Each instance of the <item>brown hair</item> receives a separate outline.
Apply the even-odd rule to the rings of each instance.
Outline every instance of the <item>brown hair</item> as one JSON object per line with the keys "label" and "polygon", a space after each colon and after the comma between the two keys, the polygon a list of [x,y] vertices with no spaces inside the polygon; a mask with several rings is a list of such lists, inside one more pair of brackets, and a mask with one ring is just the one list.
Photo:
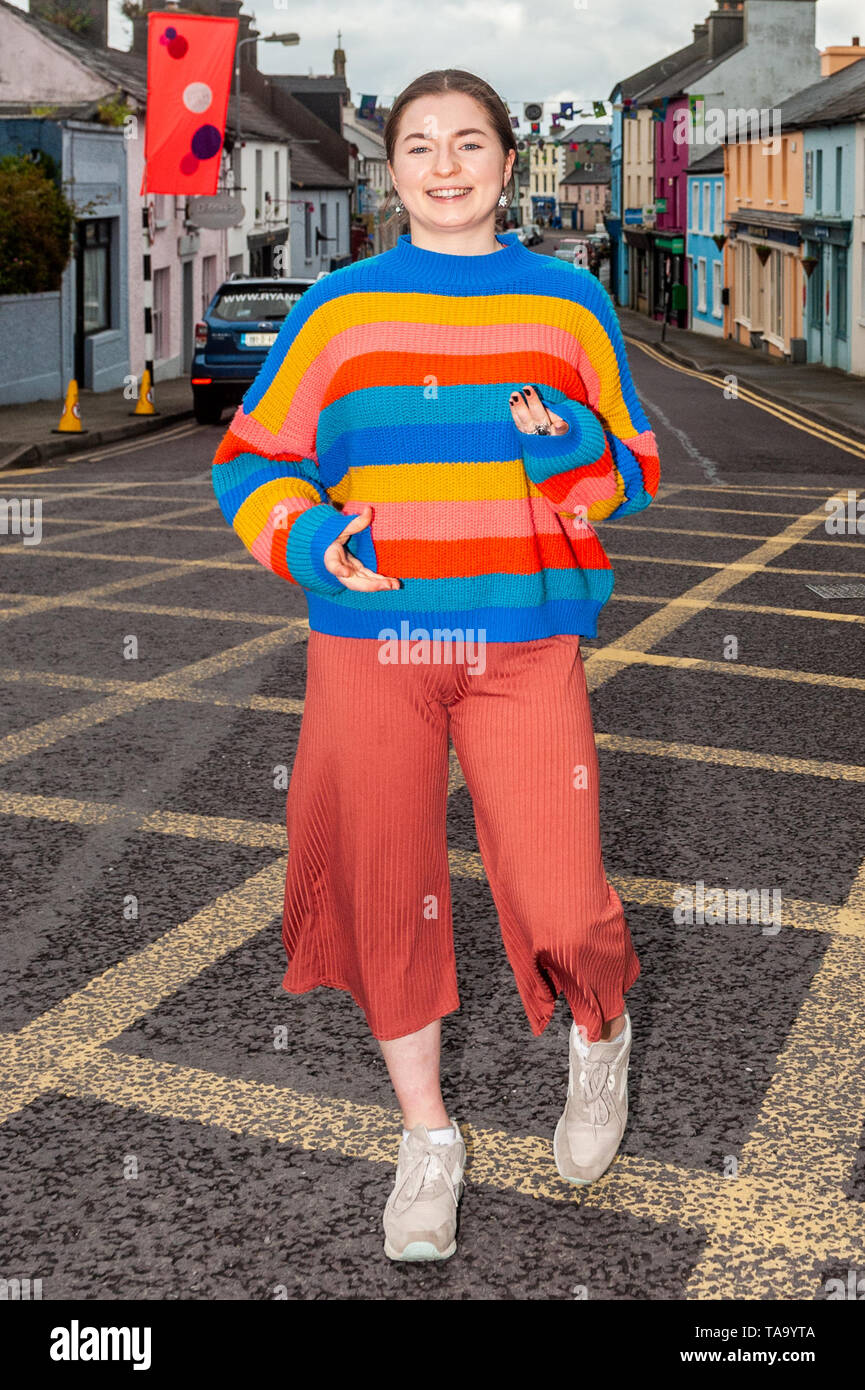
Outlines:
{"label": "brown hair", "polygon": [[[498,138],[505,156],[511,151],[518,153],[510,116],[502,99],[488,83],[476,75],[464,70],[451,68],[430,71],[416,78],[396,97],[385,124],[383,135],[388,159],[392,164],[400,121],[406,106],[418,97],[443,94],[451,91],[464,93],[473,98],[483,107]],[[389,226],[396,218],[400,231],[409,220],[407,212],[395,213],[398,196],[392,186],[379,214],[379,226]],[[505,219],[515,192],[515,183],[513,171],[504,189],[509,205],[505,208],[496,207],[496,229],[500,230],[505,224]]]}

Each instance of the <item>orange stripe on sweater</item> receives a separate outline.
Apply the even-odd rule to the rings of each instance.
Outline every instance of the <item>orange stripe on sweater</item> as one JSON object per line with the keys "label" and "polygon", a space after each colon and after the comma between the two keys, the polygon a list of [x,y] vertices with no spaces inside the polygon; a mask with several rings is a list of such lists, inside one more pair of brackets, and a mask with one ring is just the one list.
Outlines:
{"label": "orange stripe on sweater", "polygon": [[428,541],[413,539],[390,541],[374,539],[379,574],[398,578],[432,579],[452,576],[471,577],[489,573],[534,574],[543,569],[573,569],[575,560],[584,568],[609,570],[609,561],[597,537],[592,533],[579,534],[573,528],[573,523],[568,522],[569,531],[562,530],[555,534],[539,533],[533,538],[487,538],[475,541]]}
{"label": "orange stripe on sweater", "polygon": [[473,357],[438,351],[431,347],[417,353],[379,351],[356,355],[339,367],[329,383],[321,409],[355,391],[370,387],[393,386],[425,386],[432,375],[439,386],[480,384],[487,385],[496,379],[506,382],[544,382],[561,391],[571,400],[587,403],[586,390],[576,369],[565,360],[541,351],[528,351]]}

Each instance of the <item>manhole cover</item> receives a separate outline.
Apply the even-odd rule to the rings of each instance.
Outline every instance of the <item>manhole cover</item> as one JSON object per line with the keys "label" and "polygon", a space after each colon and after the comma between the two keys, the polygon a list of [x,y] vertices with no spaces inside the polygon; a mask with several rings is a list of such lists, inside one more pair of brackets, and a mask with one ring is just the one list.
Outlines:
{"label": "manhole cover", "polygon": [[819,584],[809,584],[805,586],[824,598],[865,598],[865,583]]}

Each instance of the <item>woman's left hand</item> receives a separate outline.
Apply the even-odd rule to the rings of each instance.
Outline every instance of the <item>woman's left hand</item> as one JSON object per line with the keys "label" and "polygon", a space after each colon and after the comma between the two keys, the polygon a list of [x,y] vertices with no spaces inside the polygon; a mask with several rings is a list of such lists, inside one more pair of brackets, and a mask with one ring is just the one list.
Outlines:
{"label": "woman's left hand", "polygon": [[552,435],[567,434],[569,426],[565,420],[543,404],[532,387],[526,384],[521,390],[510,397],[510,405],[513,419],[518,429],[526,433],[534,433],[537,425],[546,425]]}

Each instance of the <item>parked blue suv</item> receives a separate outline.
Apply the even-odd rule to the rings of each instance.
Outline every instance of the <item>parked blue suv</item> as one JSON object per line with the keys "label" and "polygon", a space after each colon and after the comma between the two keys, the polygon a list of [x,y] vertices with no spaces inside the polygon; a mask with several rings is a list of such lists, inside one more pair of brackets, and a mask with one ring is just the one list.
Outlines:
{"label": "parked blue suv", "polygon": [[195,348],[190,371],[195,419],[202,424],[219,424],[224,406],[238,404],[258,373],[284,321],[292,307],[316,280],[300,278],[237,277],[226,281],[220,286],[195,329]]}

